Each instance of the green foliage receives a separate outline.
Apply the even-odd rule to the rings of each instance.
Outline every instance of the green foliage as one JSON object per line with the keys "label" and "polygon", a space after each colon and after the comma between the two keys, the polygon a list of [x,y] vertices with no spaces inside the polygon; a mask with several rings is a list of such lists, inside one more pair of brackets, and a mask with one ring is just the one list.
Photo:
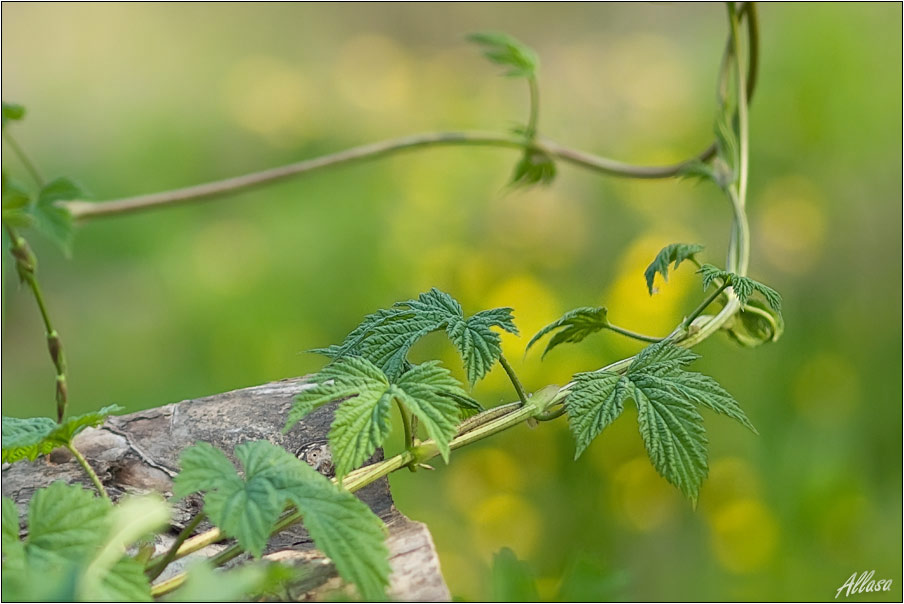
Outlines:
{"label": "green foliage", "polygon": [[468,35],[467,39],[481,47],[485,57],[494,63],[507,68],[505,75],[509,77],[518,77],[531,78],[535,77],[539,64],[539,60],[533,50],[511,36],[503,33],[495,32],[480,32]]}
{"label": "green foliage", "polygon": [[67,255],[71,253],[72,242],[74,237],[74,224],[70,211],[55,204],[59,201],[66,201],[84,198],[86,195],[82,188],[69,178],[55,178],[40,190],[37,200],[32,208],[36,228],[64,251]]}
{"label": "green foliage", "polygon": [[[52,595],[65,601],[150,601],[150,587],[141,563],[123,554],[127,546],[166,523],[169,517],[168,507],[158,498],[127,500],[115,511],[109,503],[77,485],[56,482],[48,487],[37,491],[29,502],[27,539],[23,542],[17,538],[18,520],[14,502],[3,498],[3,590],[5,599],[43,600]],[[47,580],[54,580],[53,591],[47,589]]]}
{"label": "green foliage", "polygon": [[519,333],[513,321],[512,308],[499,308],[481,311],[466,318],[459,303],[448,294],[435,288],[419,295],[418,299],[396,303],[391,309],[382,309],[370,315],[346,337],[341,345],[313,351],[337,360],[348,356],[361,356],[375,364],[392,380],[400,376],[410,365],[407,359],[408,352],[417,340],[431,332],[444,329],[463,358],[469,381],[472,385],[484,377],[501,354],[501,337],[490,328],[497,327],[513,334]]}
{"label": "green foliage", "polygon": [[664,281],[668,281],[669,266],[672,265],[675,271],[683,261],[689,260],[697,265],[697,261],[695,255],[702,251],[704,247],[697,244],[674,243],[668,245],[661,250],[645,271],[644,275],[650,296],[655,293],[654,284],[655,275],[658,273],[662,275]]}
{"label": "green foliage", "polygon": [[2,126],[4,129],[9,121],[19,121],[24,119],[26,111],[24,106],[18,104],[2,101]]}
{"label": "green foliage", "polygon": [[72,243],[74,236],[74,224],[70,212],[56,202],[85,198],[86,194],[82,188],[69,178],[57,178],[43,186],[34,200],[24,186],[9,177],[4,173],[2,179],[2,220],[8,226],[21,228],[34,227],[55,244],[68,256],[71,252]]}
{"label": "green foliage", "polygon": [[2,222],[12,227],[19,228],[26,228],[33,225],[34,219],[29,210],[30,198],[28,193],[22,185],[16,181],[10,178],[3,171],[2,176]]}
{"label": "green foliage", "polygon": [[537,184],[548,185],[555,179],[556,173],[556,166],[552,157],[542,151],[535,149],[527,149],[517,164],[511,178],[510,184],[513,186],[532,186]]}
{"label": "green foliage", "polygon": [[536,578],[526,562],[518,559],[516,554],[508,547],[502,549],[493,556],[492,574],[491,575],[492,583],[491,600],[499,602],[541,602],[536,582]]}
{"label": "green foliage", "polygon": [[621,414],[626,399],[633,399],[637,407],[640,430],[650,458],[657,471],[690,498],[696,500],[700,485],[707,472],[706,442],[702,420],[694,405],[701,405],[735,419],[750,429],[756,431],[733,397],[710,377],[683,369],[700,356],[668,341],[646,347],[633,361],[624,375],[606,370],[576,374],[566,402],[570,427],[577,444],[576,459],[596,437]]}
{"label": "green foliage", "polygon": [[560,329],[550,340],[541,357],[545,357],[548,352],[560,344],[565,343],[577,343],[594,333],[608,328],[607,311],[606,307],[580,307],[567,312],[559,319],[541,329],[529,342],[525,350],[527,350],[542,337],[555,330]]}
{"label": "green foliage", "polygon": [[338,408],[328,436],[337,476],[342,477],[365,461],[385,440],[391,429],[391,405],[395,400],[416,416],[425,427],[445,460],[449,460],[449,444],[455,434],[457,423],[462,418],[458,400],[468,397],[457,381],[436,361],[413,366],[399,378],[392,380],[374,364],[362,357],[350,357],[333,362],[311,379],[317,384],[299,394],[287,421],[285,432],[313,409],[333,401],[343,399]]}
{"label": "green foliage", "polygon": [[180,457],[181,471],[174,481],[174,495],[181,497],[200,490],[204,492],[204,508],[212,522],[254,556],[260,556],[281,512],[289,505],[297,506],[305,525],[318,548],[333,560],[340,576],[356,585],[365,600],[382,599],[388,581],[389,567],[382,523],[365,504],[348,492],[341,489],[291,454],[266,440],[240,444],[234,451],[244,470],[243,476],[239,474],[224,454],[206,443],[200,443],[185,450]]}
{"label": "green foliage", "polygon": [[38,456],[50,453],[53,449],[70,444],[75,436],[86,427],[94,427],[103,423],[108,416],[119,412],[124,409],[117,405],[111,405],[96,411],[70,418],[59,424],[47,417],[23,418],[2,417],[2,462],[12,463],[21,459],[35,460]]}
{"label": "green foliage", "polygon": [[703,264],[698,272],[702,274],[704,291],[717,281],[731,286],[742,305],[747,305],[750,297],[754,292],[758,292],[764,298],[771,309],[780,314],[782,305],[781,295],[773,289],[755,280],[726,271],[709,264]]}
{"label": "green foliage", "polygon": [[784,329],[784,321],[781,314],[769,308],[767,304],[751,298],[743,308],[743,312],[736,315],[728,328],[728,334],[740,345],[748,347],[755,347],[768,342],[776,342],[782,334]]}

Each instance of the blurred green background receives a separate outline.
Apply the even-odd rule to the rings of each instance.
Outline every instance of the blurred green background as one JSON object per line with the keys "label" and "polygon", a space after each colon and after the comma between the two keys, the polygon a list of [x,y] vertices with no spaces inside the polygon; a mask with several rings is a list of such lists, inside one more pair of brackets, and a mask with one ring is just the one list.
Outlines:
{"label": "blurred green background", "polygon": [[[761,5],[761,74],[751,111],[751,274],[784,294],[787,330],[780,343],[753,350],[739,348],[722,335],[704,343],[696,368],[717,377],[739,400],[761,433],[758,438],[729,420],[706,413],[711,469],[696,511],[649,466],[631,408],[576,463],[565,420],[521,428],[455,454],[449,468],[392,477],[398,507],[431,527],[452,594],[465,599],[491,598],[492,553],[509,546],[536,576],[540,598],[655,600],[828,600],[852,573],[873,570],[894,587],[873,599],[902,599],[901,4]],[[35,235],[41,279],[68,353],[72,413],[115,402],[135,410],[315,371],[323,361],[304,350],[337,342],[367,313],[437,285],[459,298],[467,311],[513,305],[522,338],[504,336],[504,349],[530,389],[567,381],[575,371],[593,369],[639,349],[634,343],[606,333],[548,355],[522,355],[527,336],[574,306],[605,304],[614,323],[663,335],[701,298],[697,277],[684,266],[651,299],[641,272],[659,248],[675,240],[705,243],[707,262],[723,262],[730,211],[715,187],[684,181],[628,182],[564,166],[552,187],[514,191],[504,188],[518,153],[499,149],[442,148],[326,171],[216,201],[83,224],[70,260]],[[2,95],[29,108],[26,121],[9,129],[47,176],[73,176],[99,200],[166,190],[271,167],[355,145],[424,130],[507,130],[526,119],[524,82],[505,79],[462,39],[469,31],[503,29],[537,49],[541,59],[541,133],[564,144],[624,160],[650,163],[680,160],[708,144],[715,107],[714,82],[727,30],[721,5],[493,4],[398,5],[394,4],[2,4]],[[2,394],[4,415],[52,415],[53,377],[36,308],[3,256]],[[417,346],[416,357],[438,356],[462,376],[460,362],[449,344],[437,336]],[[475,391],[489,405],[514,397],[498,368]],[[28,176],[4,144],[3,168],[24,182]]]}

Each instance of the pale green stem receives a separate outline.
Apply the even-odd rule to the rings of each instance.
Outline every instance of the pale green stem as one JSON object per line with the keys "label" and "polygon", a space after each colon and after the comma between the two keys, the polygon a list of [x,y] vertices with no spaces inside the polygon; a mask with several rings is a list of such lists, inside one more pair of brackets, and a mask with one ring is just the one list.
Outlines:
{"label": "pale green stem", "polygon": [[724,283],[716,289],[716,290],[700,303],[700,305],[687,316],[682,324],[682,329],[687,329],[698,316],[702,314],[705,309],[711,304],[716,301],[726,287],[728,287],[727,283]]}
{"label": "pale green stem", "polygon": [[499,360],[500,364],[503,368],[508,376],[522,404],[527,406],[527,397],[522,385],[517,375],[512,367],[508,362],[504,355],[500,353]]}
{"label": "pale green stem", "polygon": [[172,545],[163,556],[158,560],[151,560],[146,570],[149,582],[155,580],[175,558],[179,549],[182,545],[191,535],[204,519],[207,515],[202,511],[197,513],[178,535]]}
{"label": "pale green stem", "polygon": [[607,329],[633,339],[649,343],[655,343],[659,342],[664,338],[660,338],[646,335],[631,331],[612,324],[608,324]]}
{"label": "pale green stem", "polygon": [[110,500],[109,496],[103,484],[96,473],[86,459],[71,442],[66,445],[66,447],[72,454],[87,474],[102,498],[108,501]]}
{"label": "pale green stem", "polygon": [[43,187],[44,181],[36,167],[24,151],[7,131],[4,131],[2,135],[4,139],[13,150],[15,154],[39,187]]}

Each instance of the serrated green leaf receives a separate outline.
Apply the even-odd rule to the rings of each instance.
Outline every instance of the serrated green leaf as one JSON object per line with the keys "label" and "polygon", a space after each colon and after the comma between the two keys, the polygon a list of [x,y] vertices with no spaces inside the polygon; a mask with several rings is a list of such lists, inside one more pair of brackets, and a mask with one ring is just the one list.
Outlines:
{"label": "serrated green leaf", "polygon": [[226,534],[235,538],[241,546],[253,556],[260,557],[275,524],[284,508],[284,503],[269,481],[254,480],[246,476],[246,480],[238,484],[232,481],[226,482],[217,489],[206,493],[204,500],[204,508],[210,520]]}
{"label": "serrated green leaf", "polygon": [[67,209],[56,204],[56,202],[74,200],[84,198],[85,194],[82,188],[70,179],[62,177],[53,180],[43,187],[39,193],[38,198],[32,209],[36,228],[62,249],[65,253],[69,255],[74,235],[74,222],[70,213]]}
{"label": "serrated green leaf", "polygon": [[397,385],[400,392],[396,394],[404,405],[420,420],[427,430],[429,437],[435,440],[440,453],[448,464],[450,452],[449,443],[455,435],[460,417],[458,405],[454,397],[467,397],[458,382],[451,375],[448,370],[440,366],[438,360],[415,366],[398,380]]}
{"label": "serrated green leaf", "polygon": [[179,499],[192,493],[213,490],[227,482],[239,483],[241,480],[236,473],[234,465],[220,450],[205,442],[199,442],[194,445],[183,450],[179,458],[180,472],[175,478],[173,484],[173,494]]}
{"label": "serrated green leaf", "polygon": [[55,421],[47,417],[29,418],[15,418],[2,416],[2,461],[6,463],[12,463],[20,459],[26,459],[33,460],[39,456],[51,452],[57,445],[46,440],[57,426]]}
{"label": "serrated green leaf", "polygon": [[410,368],[407,353],[417,340],[431,332],[444,329],[461,354],[471,385],[483,378],[501,354],[501,338],[491,328],[496,327],[517,335],[510,308],[499,308],[479,312],[465,319],[460,303],[444,292],[434,288],[415,299],[397,303],[390,309],[382,309],[370,315],[345,338],[341,346],[314,350],[335,360],[350,356],[362,356],[381,369],[391,381]]}
{"label": "serrated green leaf", "polygon": [[484,55],[492,62],[507,68],[506,76],[531,78],[535,76],[539,63],[536,53],[530,48],[511,36],[498,32],[481,32],[468,35],[468,40],[482,47]]}
{"label": "serrated green leaf", "polygon": [[782,299],[780,294],[773,289],[753,279],[720,269],[710,264],[703,264],[698,272],[702,275],[704,291],[717,281],[730,285],[744,307],[748,304],[750,296],[756,292],[760,294],[771,308],[780,315],[782,307]]}
{"label": "serrated green leaf", "polygon": [[20,105],[21,104],[10,103],[3,101],[2,104],[2,126],[4,129],[8,122],[13,121],[19,121],[24,119],[26,111],[24,106]]}
{"label": "serrated green leaf", "polygon": [[632,382],[634,386],[632,395],[638,408],[638,423],[649,456],[656,470],[690,499],[696,501],[700,486],[707,473],[707,460],[706,441],[702,418],[690,402],[667,390],[662,390],[651,384],[646,376],[638,376]]}
{"label": "serrated green leaf", "polygon": [[[356,584],[367,600],[383,599],[389,572],[388,557],[382,523],[368,507],[350,493],[339,488],[312,468],[283,449],[266,441],[256,441],[236,446],[235,454],[244,468],[244,477],[239,477],[231,463],[226,468],[224,454],[212,455],[210,445],[200,444],[186,450],[182,457],[183,473],[187,462],[196,482],[206,484],[205,508],[211,520],[227,534],[236,538],[243,547],[255,556],[259,556],[280,513],[290,502],[298,507],[305,525],[318,548],[331,557],[342,577]],[[219,483],[215,482],[215,475],[220,475]]]}
{"label": "serrated green leaf", "polygon": [[734,398],[711,377],[683,369],[700,356],[667,340],[647,347],[637,356],[624,374],[602,371],[577,374],[566,401],[570,427],[577,443],[577,458],[595,437],[621,413],[624,401],[629,398],[637,404],[640,430],[653,465],[661,475],[678,487],[687,496],[694,501],[707,471],[706,458],[706,441],[701,417],[694,406],[701,405],[735,419],[750,429],[757,432]]}
{"label": "serrated green leaf", "polygon": [[108,531],[111,504],[78,485],[68,485],[58,480],[46,488],[37,490],[29,503],[28,520],[29,535],[25,543],[27,555],[48,560],[65,560],[81,562],[92,557]]}
{"label": "serrated green leaf", "polygon": [[654,280],[657,273],[661,274],[664,281],[668,281],[669,266],[672,264],[675,271],[681,263],[686,260],[690,260],[696,263],[695,255],[703,250],[703,246],[696,244],[674,243],[663,248],[647,268],[644,274],[650,295],[654,294]]}
{"label": "serrated green leaf", "polygon": [[68,445],[77,434],[87,427],[94,427],[103,423],[109,415],[122,411],[124,409],[116,404],[95,411],[67,419],[61,425],[48,418],[29,418],[23,419],[6,417],[2,417],[2,461],[12,463],[21,459],[35,460],[38,456],[47,454],[57,447]]}
{"label": "serrated green leaf", "polygon": [[329,440],[337,477],[341,478],[368,458],[384,441],[391,431],[391,406],[395,399],[418,417],[437,444],[445,459],[448,459],[448,444],[455,433],[456,426],[461,417],[461,408],[474,406],[465,392],[446,369],[433,362],[413,366],[393,382],[375,365],[363,357],[351,356],[335,361],[314,377],[315,386],[306,389],[298,395],[284,430],[288,430],[310,410],[335,400],[341,400],[329,433]]}
{"label": "serrated green leaf", "polygon": [[537,149],[527,149],[524,153],[514,169],[510,183],[513,186],[549,185],[554,181],[557,171],[555,162],[551,156]]}
{"label": "serrated green leaf", "polygon": [[355,584],[363,600],[376,601],[385,599],[385,589],[389,582],[388,550],[385,544],[385,529],[383,523],[363,502],[347,491],[340,489],[307,465],[305,485],[293,489],[289,497],[301,512],[303,523],[319,549],[332,559],[341,577]]}
{"label": "serrated green leaf", "polygon": [[543,353],[541,358],[546,356],[548,352],[560,344],[567,343],[578,343],[590,335],[608,327],[607,312],[606,307],[580,307],[567,312],[559,319],[540,330],[530,341],[526,347],[526,351],[541,338],[552,331],[563,328],[552,337]]}
{"label": "serrated green leaf", "polygon": [[618,374],[609,372],[596,372],[594,373],[581,373],[574,376],[575,385],[567,399],[567,405],[569,426],[576,441],[575,459],[577,459],[602,430],[616,419],[623,411],[624,403],[629,394],[630,384],[628,379]]}

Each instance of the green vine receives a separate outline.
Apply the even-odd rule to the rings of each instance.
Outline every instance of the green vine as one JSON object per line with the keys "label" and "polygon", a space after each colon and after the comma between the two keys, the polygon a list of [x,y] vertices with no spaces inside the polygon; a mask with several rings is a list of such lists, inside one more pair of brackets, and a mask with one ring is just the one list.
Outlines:
{"label": "green vine", "polygon": [[[413,470],[438,456],[449,463],[451,452],[522,424],[567,417],[578,457],[621,414],[627,401],[633,401],[646,450],[655,469],[695,503],[707,469],[706,437],[700,407],[731,417],[756,432],[737,401],[712,378],[686,369],[699,357],[689,349],[723,329],[747,346],[775,340],[781,332],[781,298],[776,291],[748,277],[750,235],[746,212],[749,154],[748,104],[757,79],[759,34],[754,4],[727,3],[729,34],[717,82],[716,140],[710,147],[686,161],[664,166],[634,166],[567,147],[540,136],[539,60],[533,51],[505,33],[483,33],[470,36],[490,60],[527,83],[529,102],[528,120],[512,134],[457,132],[419,134],[358,147],[273,169],[183,189],[98,203],[85,201],[79,188],[62,178],[45,185],[33,163],[6,130],[3,136],[41,189],[33,196],[4,176],[3,224],[21,281],[30,288],[43,320],[56,373],[57,418],[3,419],[3,460],[34,459],[60,445],[69,448],[102,497],[88,499],[78,487],[52,487],[54,497],[101,527],[121,525],[115,516],[126,504],[111,507],[101,480],[71,441],[80,429],[103,422],[112,409],[64,421],[67,398],[64,353],[36,278],[36,260],[18,229],[36,225],[66,243],[75,221],[123,214],[215,197],[326,168],[416,149],[444,146],[489,146],[521,151],[511,184],[525,186],[552,183],[560,161],[614,176],[643,179],[695,176],[713,182],[725,193],[732,216],[725,269],[698,262],[703,246],[676,242],[664,247],[643,275],[652,296],[656,274],[664,279],[685,260],[698,266],[705,296],[666,337],[647,336],[610,323],[606,307],[582,307],[570,311],[535,335],[525,349],[549,334],[544,356],[563,343],[575,344],[596,333],[608,331],[649,344],[639,354],[575,376],[565,386],[549,385],[530,394],[502,352],[499,330],[518,335],[513,308],[492,308],[467,315],[457,300],[437,288],[369,315],[341,343],[314,351],[330,359],[296,400],[285,425],[286,432],[318,406],[338,404],[328,439],[337,474],[330,482],[289,453],[265,441],[243,443],[233,452],[241,467],[204,442],[183,451],[173,493],[178,497],[201,493],[205,509],[191,519],[164,553],[131,557],[122,552],[139,537],[154,533],[169,510],[161,501],[142,500],[145,522],[110,541],[91,541],[90,574],[72,598],[121,599],[162,596],[182,587],[190,578],[184,571],[152,585],[173,562],[227,538],[236,541],[209,561],[217,567],[245,552],[259,558],[270,536],[299,521],[363,599],[383,599],[390,573],[382,523],[352,493],[404,467]],[[407,357],[412,345],[431,332],[444,332],[460,355],[467,377],[467,387],[436,361],[414,364]],[[485,410],[467,391],[499,363],[518,401]],[[3,567],[40,575],[44,553],[30,541],[20,542],[16,535]],[[405,447],[382,462],[361,466],[391,434],[393,405],[399,410]],[[744,311],[769,328],[740,333],[738,315]],[[23,119],[24,108],[4,103],[4,123]],[[49,490],[39,492],[30,504],[39,519]],[[63,534],[77,529],[63,517],[55,529]],[[4,498],[4,524],[18,519]],[[215,528],[193,535],[206,518]],[[741,37],[741,20],[747,22],[746,50]],[[715,314],[705,314],[714,304],[722,304]],[[767,304],[749,299],[756,292]]]}

